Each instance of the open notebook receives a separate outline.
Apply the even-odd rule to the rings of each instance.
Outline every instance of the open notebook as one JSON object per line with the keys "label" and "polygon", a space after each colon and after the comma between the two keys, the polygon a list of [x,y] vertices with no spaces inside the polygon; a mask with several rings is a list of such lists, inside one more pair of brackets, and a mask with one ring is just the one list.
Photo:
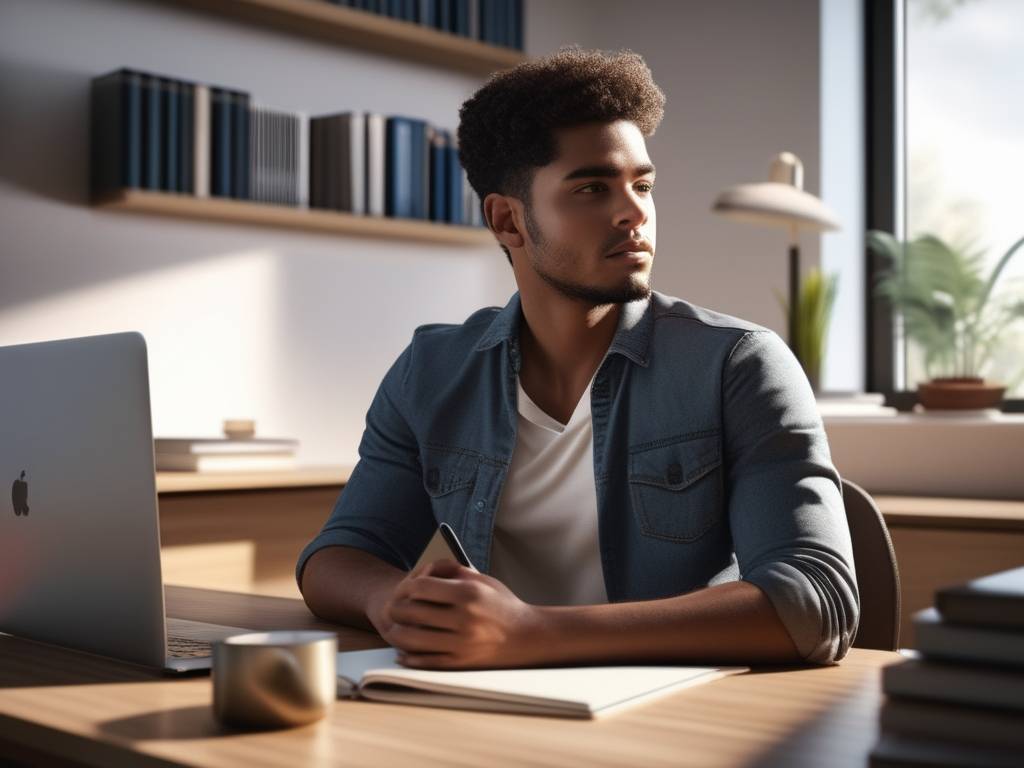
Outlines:
{"label": "open notebook", "polygon": [[747,667],[712,667],[656,666],[543,668],[470,671],[440,671],[411,669],[398,665],[394,648],[338,653],[338,698],[359,698],[378,701],[476,710],[582,718],[593,718],[728,675],[748,671]]}

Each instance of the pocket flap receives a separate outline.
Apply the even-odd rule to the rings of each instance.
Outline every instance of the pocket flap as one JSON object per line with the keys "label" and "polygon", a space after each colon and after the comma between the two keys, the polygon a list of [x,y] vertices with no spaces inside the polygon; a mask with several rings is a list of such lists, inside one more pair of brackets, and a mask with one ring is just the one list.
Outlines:
{"label": "pocket flap", "polygon": [[681,490],[721,465],[720,433],[716,432],[695,437],[681,436],[678,440],[658,441],[653,447],[648,443],[630,449],[629,481],[674,490]]}
{"label": "pocket flap", "polygon": [[474,484],[478,467],[478,458],[472,454],[456,450],[427,446],[422,461],[424,487],[429,495],[434,498],[446,495],[460,489],[470,487]]}

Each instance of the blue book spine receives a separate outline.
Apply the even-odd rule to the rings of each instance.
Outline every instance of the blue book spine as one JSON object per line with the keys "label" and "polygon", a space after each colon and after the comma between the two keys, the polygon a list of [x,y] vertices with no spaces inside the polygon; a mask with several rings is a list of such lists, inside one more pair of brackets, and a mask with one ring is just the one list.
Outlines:
{"label": "blue book spine", "polygon": [[411,170],[410,179],[412,188],[411,199],[412,206],[411,217],[419,219],[429,219],[429,149],[426,122],[419,120],[412,120],[412,133]]}
{"label": "blue book spine", "polygon": [[453,32],[461,36],[469,36],[469,4],[470,0],[454,0],[453,25]]}
{"label": "blue book spine", "polygon": [[444,31],[452,31],[453,25],[452,13],[453,9],[452,4],[453,0],[438,0],[438,20],[437,27]]}
{"label": "blue book spine", "polygon": [[194,84],[182,82],[180,86],[179,134],[181,150],[179,154],[178,191],[187,194],[195,193],[194,172],[194,96],[195,88]]}
{"label": "blue book spine", "polygon": [[228,93],[224,89],[210,88],[211,112],[211,157],[210,192],[212,196],[231,197],[231,167],[231,110]]}
{"label": "blue book spine", "polygon": [[447,193],[446,189],[447,159],[446,155],[447,137],[446,133],[437,130],[430,145],[430,206],[429,217],[431,221],[443,222],[447,221]]}
{"label": "blue book spine", "polygon": [[500,46],[510,47],[513,38],[512,25],[512,18],[513,8],[511,0],[497,0],[499,6],[496,20],[498,25],[497,36],[497,41]]}
{"label": "blue book spine", "polygon": [[485,42],[493,44],[496,42],[495,35],[495,20],[497,8],[496,5],[496,0],[480,0],[481,3],[480,8],[481,28],[480,39]]}
{"label": "blue book spine", "polygon": [[384,0],[384,15],[394,18],[402,18],[402,0]]}
{"label": "blue book spine", "polygon": [[523,0],[511,0],[514,7],[513,18],[513,37],[512,44],[514,48],[521,51],[524,50],[523,29],[524,22],[523,15]]}
{"label": "blue book spine", "polygon": [[450,142],[445,148],[446,164],[446,190],[448,195],[447,220],[454,224],[464,224],[462,212],[463,205],[462,170],[458,155],[458,149]]}
{"label": "blue book spine", "polygon": [[412,22],[414,23],[418,21],[418,0],[402,0],[401,18],[406,21]]}
{"label": "blue book spine", "polygon": [[412,122],[405,118],[389,117],[386,122],[385,199],[385,212],[387,216],[402,217],[410,217],[412,213],[411,195],[412,189],[411,175],[412,169]]}
{"label": "blue book spine", "polygon": [[162,141],[161,130],[162,126],[161,113],[161,90],[159,77],[144,74],[142,87],[143,95],[143,170],[142,187],[152,190],[161,190],[161,149]]}
{"label": "blue book spine", "polygon": [[90,87],[90,187],[94,200],[108,197],[125,188],[140,188],[142,179],[142,77],[139,73],[124,69],[92,80]]}
{"label": "blue book spine", "polygon": [[429,27],[436,27],[436,20],[437,16],[436,9],[436,0],[419,0],[419,14],[418,19],[420,24]]}
{"label": "blue book spine", "polygon": [[178,192],[179,180],[178,176],[180,155],[179,110],[180,99],[178,83],[172,80],[161,79],[163,135],[163,147],[161,188],[166,191]]}
{"label": "blue book spine", "polygon": [[249,121],[250,123],[249,94],[240,92],[230,92],[231,114],[231,197],[238,199],[250,199]]}

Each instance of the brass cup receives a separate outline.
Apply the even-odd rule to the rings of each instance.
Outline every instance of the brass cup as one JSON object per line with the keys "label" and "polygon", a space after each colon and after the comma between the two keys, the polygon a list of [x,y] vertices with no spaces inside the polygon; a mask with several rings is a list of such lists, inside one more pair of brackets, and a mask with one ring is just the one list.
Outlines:
{"label": "brass cup", "polygon": [[290,727],[314,722],[324,716],[336,697],[336,672],[337,638],[334,633],[322,631],[272,631],[236,635],[213,644],[212,678],[214,715],[220,722],[233,727],[257,729]]}

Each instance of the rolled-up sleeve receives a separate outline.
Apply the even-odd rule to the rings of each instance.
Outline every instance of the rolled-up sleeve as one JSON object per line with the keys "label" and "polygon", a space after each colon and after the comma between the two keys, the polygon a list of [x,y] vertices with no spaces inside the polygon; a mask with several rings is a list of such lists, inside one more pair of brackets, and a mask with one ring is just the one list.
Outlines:
{"label": "rolled-up sleeve", "polygon": [[399,357],[385,376],[367,413],[365,429],[359,447],[359,460],[321,531],[301,552],[296,565],[296,578],[300,585],[304,566],[315,552],[329,546],[348,546],[361,549],[399,568],[410,569],[436,528],[428,494],[423,487],[417,442],[404,411],[403,387],[411,355],[411,345]]}
{"label": "rolled-up sleeve", "polygon": [[729,520],[742,580],[755,584],[767,595],[805,661],[826,664],[841,659],[849,649],[859,621],[859,602],[850,535],[842,498],[841,481],[831,459],[824,428],[808,381],[796,358],[775,332],[760,330],[747,332],[735,345],[723,371],[723,411]]}

